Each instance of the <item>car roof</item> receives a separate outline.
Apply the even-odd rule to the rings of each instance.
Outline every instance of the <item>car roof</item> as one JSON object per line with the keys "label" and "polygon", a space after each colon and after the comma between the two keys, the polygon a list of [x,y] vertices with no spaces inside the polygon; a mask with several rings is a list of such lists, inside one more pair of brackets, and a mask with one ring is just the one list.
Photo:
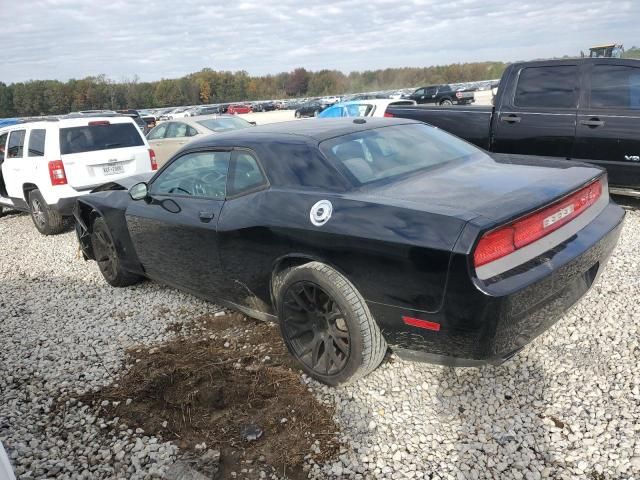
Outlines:
{"label": "car roof", "polygon": [[227,145],[253,143],[265,143],[287,139],[306,139],[316,144],[328,139],[357,132],[395,125],[410,124],[419,124],[423,122],[400,118],[375,118],[371,117],[363,118],[357,118],[336,118],[299,120],[275,123],[227,132],[214,136],[208,136],[190,142],[190,146],[201,147],[214,146],[219,143],[223,143]]}
{"label": "car roof", "polygon": [[[411,100],[403,99],[394,99],[386,98],[384,99],[377,98],[373,99],[354,100],[350,101],[335,103],[331,108],[337,106],[343,106],[365,104],[370,104],[378,106],[387,105],[391,103],[400,102],[412,102]],[[415,104],[415,102],[412,103]],[[406,104],[409,105],[409,103]]]}

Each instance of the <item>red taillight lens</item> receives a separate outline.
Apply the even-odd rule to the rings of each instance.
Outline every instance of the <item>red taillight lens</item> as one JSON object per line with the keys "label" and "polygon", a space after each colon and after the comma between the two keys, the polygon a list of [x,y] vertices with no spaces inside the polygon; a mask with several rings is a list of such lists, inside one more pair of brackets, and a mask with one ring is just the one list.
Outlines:
{"label": "red taillight lens", "polygon": [[385,110],[384,117],[392,118],[396,116],[395,115],[389,112],[386,112]]}
{"label": "red taillight lens", "polygon": [[67,184],[67,180],[63,163],[61,160],[56,160],[48,162],[48,167],[52,186],[61,185]]}
{"label": "red taillight lens", "polygon": [[157,162],[156,161],[156,157],[155,153],[153,149],[150,149],[148,150],[152,171],[156,171],[158,168]]}
{"label": "red taillight lens", "polygon": [[91,121],[87,124],[90,126],[111,125],[109,121],[102,120],[100,121]]}
{"label": "red taillight lens", "polygon": [[487,233],[480,240],[474,252],[474,265],[478,267],[505,256],[514,251],[532,243],[549,234],[576,218],[599,199],[602,194],[602,180],[598,180],[561,200],[539,211],[524,217],[510,224]]}

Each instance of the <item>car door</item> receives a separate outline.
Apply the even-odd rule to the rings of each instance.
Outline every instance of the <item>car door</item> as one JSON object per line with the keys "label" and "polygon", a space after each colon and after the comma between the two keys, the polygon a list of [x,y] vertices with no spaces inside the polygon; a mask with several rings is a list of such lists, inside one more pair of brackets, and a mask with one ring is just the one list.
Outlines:
{"label": "car door", "polygon": [[495,152],[559,157],[567,159],[571,156],[575,138],[577,109],[579,94],[579,69],[576,63],[559,64],[524,67],[518,72],[509,92],[506,92],[500,110],[496,112],[497,118],[494,129],[493,148]]}
{"label": "car door", "polygon": [[25,175],[24,154],[24,146],[27,129],[17,129],[10,132],[9,134],[4,161],[2,165],[3,177],[5,184],[8,197],[15,199],[23,199],[22,179]]}
{"label": "car door", "polygon": [[426,103],[426,89],[424,88],[420,88],[415,91],[410,97],[414,100],[419,104]]}
{"label": "car door", "polygon": [[269,219],[261,216],[256,205],[260,205],[264,198],[265,191],[269,185],[267,178],[254,152],[242,149],[233,151],[227,186],[227,200],[218,225],[221,259],[221,265],[227,280],[221,284],[221,298],[240,306],[260,311],[270,311],[270,294],[269,287],[274,258],[273,232],[263,226]]}
{"label": "car door", "polygon": [[149,195],[146,200],[132,201],[126,211],[127,226],[136,251],[146,274],[154,279],[212,300],[216,299],[220,282],[222,282],[218,251],[217,224],[225,199],[227,174],[229,165],[230,151],[215,151],[207,150],[186,153],[174,159],[153,178],[149,185]]}
{"label": "car door", "polygon": [[586,64],[585,81],[586,100],[585,105],[578,112],[575,147],[573,156],[577,159],[589,161],[607,169],[610,185],[640,190],[640,68],[620,62],[610,60]]}

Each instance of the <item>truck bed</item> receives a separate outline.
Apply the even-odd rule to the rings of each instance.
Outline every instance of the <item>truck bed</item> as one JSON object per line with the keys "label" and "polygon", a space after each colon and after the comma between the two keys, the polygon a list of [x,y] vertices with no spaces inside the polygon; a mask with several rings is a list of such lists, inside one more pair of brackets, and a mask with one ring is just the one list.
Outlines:
{"label": "truck bed", "polygon": [[439,127],[448,132],[465,139],[484,149],[488,150],[490,146],[489,134],[493,110],[492,106],[453,106],[449,107],[416,105],[418,106],[395,106],[387,108],[387,112],[398,117],[418,120]]}

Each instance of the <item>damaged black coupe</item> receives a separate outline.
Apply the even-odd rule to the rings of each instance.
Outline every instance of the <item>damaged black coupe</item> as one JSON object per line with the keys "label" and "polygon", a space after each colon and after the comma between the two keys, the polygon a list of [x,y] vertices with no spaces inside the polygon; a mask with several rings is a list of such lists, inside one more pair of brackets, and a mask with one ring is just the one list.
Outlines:
{"label": "damaged black coupe", "polygon": [[77,235],[85,258],[96,260],[106,281],[121,288],[149,278],[261,319],[278,321],[287,348],[308,374],[332,386],[364,376],[380,365],[388,346],[401,357],[457,366],[503,363],[550,326],[592,286],[616,244],[625,212],[609,199],[605,172],[589,165],[518,156],[495,157],[436,128],[408,119],[325,119],[274,124],[200,139],[187,145],[150,179],[108,184],[79,199],[75,212]]}

